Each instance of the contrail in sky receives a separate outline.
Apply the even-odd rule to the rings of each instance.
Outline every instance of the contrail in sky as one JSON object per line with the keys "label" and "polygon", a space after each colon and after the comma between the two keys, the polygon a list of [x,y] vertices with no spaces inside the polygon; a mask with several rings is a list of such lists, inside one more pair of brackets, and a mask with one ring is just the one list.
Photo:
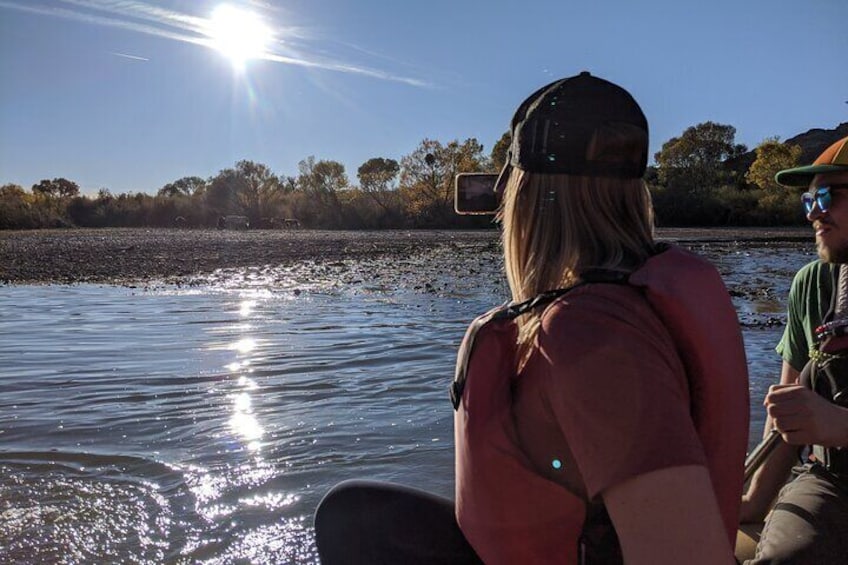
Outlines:
{"label": "contrail in sky", "polygon": [[149,61],[150,59],[144,57],[116,52],[110,52],[112,55],[133,60],[144,61]]}
{"label": "contrail in sky", "polygon": [[[208,34],[209,22],[208,18],[177,12],[135,0],[58,0],[66,7],[41,4],[36,1],[19,2],[0,0],[0,8],[12,9],[25,12],[77,21],[89,24],[117,28],[167,39],[199,45],[210,48],[214,47],[212,39]],[[273,25],[274,30],[279,38],[275,45],[276,49],[266,53],[260,58],[279,63],[359,75],[421,87],[431,87],[431,83],[418,79],[399,75],[378,69],[294,52],[286,44],[288,39],[306,41],[310,40],[297,27],[285,28]],[[112,52],[116,56],[137,57]]]}

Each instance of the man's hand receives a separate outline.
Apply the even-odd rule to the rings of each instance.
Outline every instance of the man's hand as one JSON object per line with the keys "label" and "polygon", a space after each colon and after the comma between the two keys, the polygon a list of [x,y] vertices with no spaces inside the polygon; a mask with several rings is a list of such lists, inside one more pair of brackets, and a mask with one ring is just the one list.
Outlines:
{"label": "man's hand", "polygon": [[848,446],[848,410],[834,405],[804,386],[793,384],[772,385],[764,401],[768,413],[786,443],[792,445],[803,445],[814,444],[830,447]]}

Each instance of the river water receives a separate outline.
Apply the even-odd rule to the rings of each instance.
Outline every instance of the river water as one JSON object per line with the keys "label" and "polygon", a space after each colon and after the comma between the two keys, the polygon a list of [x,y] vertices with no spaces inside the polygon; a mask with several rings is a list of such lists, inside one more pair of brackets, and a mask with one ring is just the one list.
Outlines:
{"label": "river water", "polygon": [[[348,477],[391,480],[450,496],[453,488],[452,410],[447,395],[457,346],[470,319],[507,298],[496,247],[453,246],[449,251],[429,250],[390,265],[346,262],[306,268],[222,271],[193,286],[0,286],[0,561],[34,563],[316,563],[312,514],[323,493],[333,484]],[[773,349],[782,330],[786,296],[793,272],[814,257],[810,244],[763,242],[754,244],[692,243],[685,245],[713,260],[726,280],[742,322],[751,372],[752,446],[762,431],[761,397],[780,372]]]}

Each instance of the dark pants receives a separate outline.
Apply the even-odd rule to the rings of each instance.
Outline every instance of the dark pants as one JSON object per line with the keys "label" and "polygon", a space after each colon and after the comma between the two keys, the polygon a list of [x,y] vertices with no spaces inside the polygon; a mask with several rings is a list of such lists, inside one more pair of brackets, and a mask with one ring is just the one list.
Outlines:
{"label": "dark pants", "polygon": [[319,504],[315,516],[316,542],[322,565],[351,564],[482,564],[456,524],[453,501],[414,489],[388,483],[369,481],[345,481],[332,488]]}
{"label": "dark pants", "polygon": [[848,563],[848,491],[820,466],[811,466],[783,488],[771,513],[767,518],[754,559],[746,561],[746,565],[777,564],[809,564],[824,565]]}

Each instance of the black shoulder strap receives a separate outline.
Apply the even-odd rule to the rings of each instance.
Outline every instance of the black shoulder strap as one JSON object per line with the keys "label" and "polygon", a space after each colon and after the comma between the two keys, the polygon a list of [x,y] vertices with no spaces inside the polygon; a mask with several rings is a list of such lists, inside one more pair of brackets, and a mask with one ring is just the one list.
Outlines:
{"label": "black shoulder strap", "polygon": [[467,376],[467,370],[476,336],[480,329],[490,322],[502,320],[512,320],[532,310],[546,306],[565,294],[586,284],[595,283],[628,284],[630,273],[605,269],[593,269],[583,273],[580,282],[570,287],[544,292],[532,298],[519,303],[511,302],[485,316],[476,319],[469,328],[464,348],[458,353],[463,356],[458,362],[455,376],[449,391],[452,404],[455,410],[459,408]]}
{"label": "black shoulder strap", "polygon": [[626,284],[631,273],[606,269],[592,269],[583,274],[580,282],[570,287],[543,292],[532,298],[519,303],[511,302],[495,313],[491,320],[513,319],[525,313],[542,306],[546,306],[558,298],[586,284],[595,283],[603,283]]}

